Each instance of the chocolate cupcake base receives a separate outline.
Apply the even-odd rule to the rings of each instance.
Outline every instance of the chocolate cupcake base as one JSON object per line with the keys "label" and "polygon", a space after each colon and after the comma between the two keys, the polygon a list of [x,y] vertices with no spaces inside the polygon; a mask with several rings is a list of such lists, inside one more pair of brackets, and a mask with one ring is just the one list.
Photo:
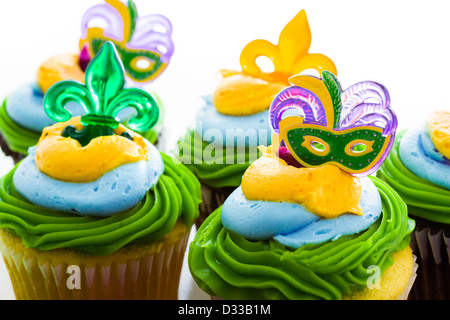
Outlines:
{"label": "chocolate cupcake base", "polygon": [[16,164],[22,160],[22,159],[26,156],[22,154],[17,152],[12,151],[8,146],[2,134],[0,132],[0,145],[1,149],[5,155],[11,157],[13,160],[14,164]]}
{"label": "chocolate cupcake base", "polygon": [[199,208],[199,217],[195,221],[196,228],[198,229],[204,221],[210,214],[224,203],[227,198],[237,187],[229,187],[213,188],[206,185],[202,184],[201,188],[202,194],[202,202]]}
{"label": "chocolate cupcake base", "polygon": [[419,267],[417,271],[417,277],[411,292],[409,296],[409,300],[450,300],[450,225],[440,224],[417,217],[413,217],[416,223],[416,228],[411,235],[411,248],[416,256]]}

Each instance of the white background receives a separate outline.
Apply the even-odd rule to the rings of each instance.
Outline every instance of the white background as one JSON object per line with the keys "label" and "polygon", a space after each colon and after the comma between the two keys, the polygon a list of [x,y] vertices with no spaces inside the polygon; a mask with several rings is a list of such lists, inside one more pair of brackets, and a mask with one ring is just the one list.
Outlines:
{"label": "white background", "polygon": [[[218,70],[223,68],[240,69],[239,58],[242,48],[249,42],[256,39],[266,39],[276,44],[282,28],[302,9],[306,10],[312,34],[310,53],[322,53],[331,58],[337,66],[339,79],[344,89],[359,81],[371,80],[383,83],[390,92],[392,107],[398,116],[400,129],[418,124],[429,112],[439,109],[450,109],[450,24],[448,0],[407,1],[401,0],[379,0],[375,1],[355,0],[226,0],[135,0],[140,15],[159,13],[168,17],[172,21],[175,52],[167,70],[147,88],[158,93],[166,103],[165,142],[163,151],[171,150],[188,125],[192,124],[200,96],[212,92],[219,79]],[[25,82],[33,81],[38,67],[44,60],[56,54],[68,52],[77,52],[80,33],[80,18],[85,11],[101,0],[40,0],[0,1],[0,100]],[[0,299],[14,299],[4,266],[0,261]],[[180,298],[193,298],[204,297],[190,291],[191,281],[188,270],[183,271],[183,288]],[[12,169],[12,161],[0,154],[0,176]]]}

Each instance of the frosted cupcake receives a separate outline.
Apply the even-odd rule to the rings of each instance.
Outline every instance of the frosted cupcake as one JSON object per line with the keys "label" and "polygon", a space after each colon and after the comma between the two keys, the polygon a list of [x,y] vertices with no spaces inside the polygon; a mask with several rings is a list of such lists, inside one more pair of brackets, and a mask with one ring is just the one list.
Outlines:
{"label": "frosted cupcake", "polygon": [[[193,174],[183,165],[175,162],[135,131],[148,131],[157,122],[159,110],[153,95],[136,88],[124,88],[124,73],[122,64],[113,44],[107,41],[86,70],[86,85],[71,81],[60,82],[49,89],[44,102],[45,109],[54,121],[65,121],[45,128],[37,145],[29,149],[29,154],[9,173],[0,180],[0,249],[9,272],[17,299],[177,299],[179,281],[184,254],[193,220],[197,217],[200,200],[200,184]],[[132,131],[115,121],[115,114],[126,107],[133,107],[138,114],[129,121]],[[86,108],[85,116],[72,118],[64,107],[67,102],[76,100]]]}
{"label": "frosted cupcake", "polygon": [[[242,71],[228,70],[220,70],[223,77],[213,94],[204,98],[204,104],[197,113],[195,127],[187,131],[185,137],[179,141],[179,157],[196,175],[202,183],[203,202],[201,206],[199,220],[195,223],[199,226],[207,215],[223,203],[227,196],[240,184],[243,174],[250,164],[260,156],[257,146],[270,144],[271,136],[268,111],[272,99],[283,89],[289,86],[288,78],[293,75],[312,68],[318,73],[328,70],[334,74],[338,73],[334,64],[327,56],[308,53],[311,42],[311,34],[305,11],[301,10],[285,27],[280,34],[278,46],[264,40],[256,40],[249,43],[243,50],[240,57]],[[273,60],[275,72],[264,73],[255,62],[259,56],[265,56]]]}
{"label": "frosted cupcake", "polygon": [[[295,76],[290,80],[293,85],[276,96],[270,108],[270,119],[273,132],[272,147],[261,147],[263,155],[249,166],[244,175],[240,186],[227,199],[224,204],[208,217],[198,231],[190,246],[188,260],[190,270],[198,286],[215,299],[406,299],[415,277],[415,263],[409,245],[414,223],[407,215],[406,205],[395,191],[379,179],[367,176],[378,168],[390,150],[397,125],[396,117],[389,105],[389,94],[383,86],[374,82],[357,83],[343,92],[337,80],[331,73],[324,71],[321,79],[304,76]],[[365,104],[366,98],[372,101],[370,107]]]}
{"label": "frosted cupcake", "polygon": [[412,245],[415,253],[419,258],[420,267],[418,271],[418,276],[411,295],[411,299],[450,299],[449,285],[450,281],[450,258],[449,254],[450,242],[450,121],[450,111],[442,110],[430,114],[427,120],[420,126],[401,132],[390,155],[378,172],[377,175],[388,183],[397,191],[407,204],[409,213],[416,220],[417,226],[413,234]]}
{"label": "frosted cupcake", "polygon": [[[104,4],[97,5],[88,10],[83,17],[81,22],[82,36],[79,53],[66,53],[53,56],[42,63],[38,68],[35,81],[26,84],[14,91],[4,100],[0,110],[0,144],[5,154],[12,157],[16,163],[26,155],[29,147],[37,144],[43,128],[56,123],[48,117],[43,108],[44,95],[51,86],[57,82],[64,80],[73,80],[84,82],[86,66],[105,41],[113,41],[118,49],[120,55],[124,62],[127,76],[127,82],[132,86],[143,86],[156,78],[167,66],[173,51],[173,44],[171,40],[171,25],[168,19],[160,15],[150,15],[139,18],[133,1],[122,2],[118,0],[109,0]],[[157,124],[147,132],[140,132],[150,143],[155,143],[162,129],[164,109],[161,99],[153,93],[158,102],[161,115]],[[83,115],[83,109],[77,102],[66,106],[73,116]],[[124,125],[136,113],[128,110],[117,115],[119,119]],[[107,21],[106,28],[93,27],[91,22],[102,20]],[[159,32],[154,30],[155,26],[162,26],[165,31]],[[164,47],[164,52],[160,51]]]}

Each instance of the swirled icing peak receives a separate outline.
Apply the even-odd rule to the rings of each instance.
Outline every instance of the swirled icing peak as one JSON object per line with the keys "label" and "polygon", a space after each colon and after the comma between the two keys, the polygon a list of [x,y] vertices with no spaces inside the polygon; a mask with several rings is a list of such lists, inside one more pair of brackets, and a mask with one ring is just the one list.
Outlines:
{"label": "swirled icing peak", "polygon": [[[266,40],[255,40],[246,45],[241,53],[240,60],[242,71],[222,70],[222,79],[213,95],[214,104],[220,113],[236,116],[243,116],[253,114],[267,109],[275,95],[289,84],[288,78],[309,69],[315,69],[320,73],[325,70],[337,75],[336,67],[331,59],[321,54],[310,54],[311,34],[305,11],[302,10],[287,24],[280,34],[278,46]],[[269,73],[263,72],[256,62],[261,55],[270,59],[274,65],[274,72]]]}
{"label": "swirled icing peak", "polygon": [[324,218],[332,218],[345,213],[362,214],[362,210],[359,204],[361,192],[360,182],[358,178],[349,175],[335,166],[329,165],[313,168],[298,168],[288,165],[281,159],[271,155],[271,148],[260,147],[263,156],[251,164],[245,173],[241,185],[243,193],[248,200],[261,200],[278,202],[282,201],[302,204],[311,212]]}
{"label": "swirled icing peak", "polygon": [[450,159],[450,111],[446,110],[442,110],[432,113],[428,118],[426,124],[427,129],[433,143],[437,150],[448,159]]}

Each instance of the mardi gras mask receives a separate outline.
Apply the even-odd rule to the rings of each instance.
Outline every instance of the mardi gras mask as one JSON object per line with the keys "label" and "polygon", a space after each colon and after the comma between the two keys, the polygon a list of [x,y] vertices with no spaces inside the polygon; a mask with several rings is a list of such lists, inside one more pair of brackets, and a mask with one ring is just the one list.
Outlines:
{"label": "mardi gras mask", "polygon": [[343,92],[337,79],[331,72],[323,71],[321,79],[310,76],[298,75],[288,79],[293,86],[285,89],[278,94],[273,101],[270,108],[270,121],[273,132],[272,144],[276,148],[282,140],[294,158],[303,166],[312,167],[327,164],[332,164],[355,176],[365,176],[374,172],[384,161],[393,145],[397,123],[397,119],[390,107],[390,101],[389,94],[385,87],[378,83],[369,81],[357,83]]}
{"label": "mardi gras mask", "polygon": [[[106,0],[106,4],[97,5],[89,9],[82,18],[82,39],[80,40],[81,60],[88,61],[98,53],[102,45],[107,41],[112,41],[115,45],[124,65],[127,77],[136,82],[141,83],[150,82],[163,72],[167,66],[174,51],[174,46],[171,39],[172,31],[172,26],[169,20],[162,15],[154,14],[142,17],[138,17],[137,9],[133,1],[129,0],[125,3],[118,0]],[[105,27],[92,26],[89,24],[95,20],[106,23]]]}

